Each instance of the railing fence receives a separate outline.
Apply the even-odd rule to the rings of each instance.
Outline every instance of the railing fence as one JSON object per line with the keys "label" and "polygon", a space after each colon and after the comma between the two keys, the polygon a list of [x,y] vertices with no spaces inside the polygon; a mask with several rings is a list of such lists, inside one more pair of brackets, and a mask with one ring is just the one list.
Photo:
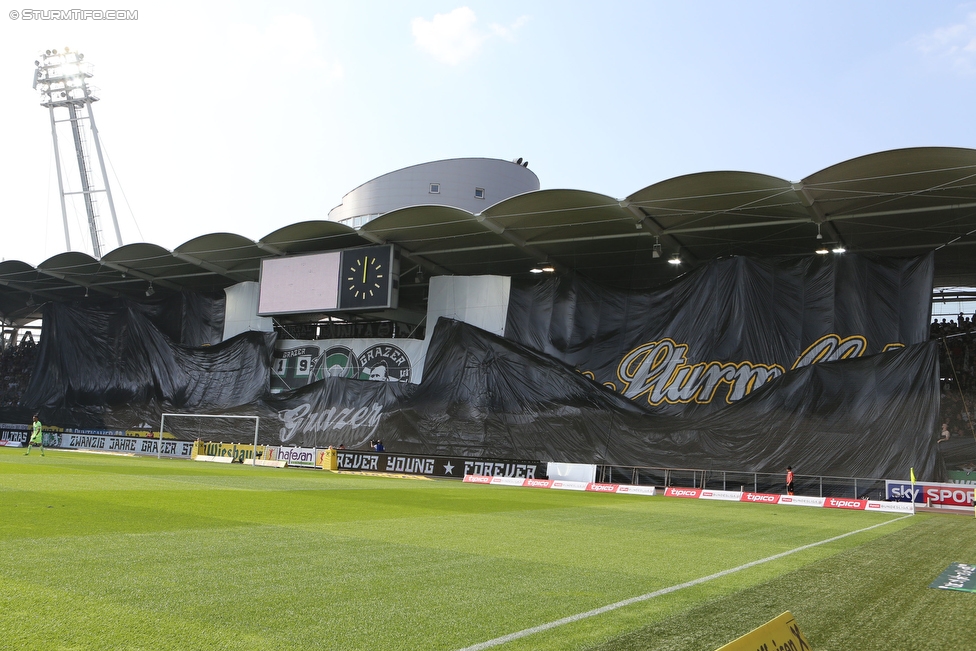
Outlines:
{"label": "railing fence", "polygon": [[[638,467],[602,465],[597,467],[598,482],[640,485],[668,486],[781,494],[786,492],[785,473],[756,473],[720,470]],[[885,479],[846,477],[795,474],[795,494],[822,497],[885,499]]]}

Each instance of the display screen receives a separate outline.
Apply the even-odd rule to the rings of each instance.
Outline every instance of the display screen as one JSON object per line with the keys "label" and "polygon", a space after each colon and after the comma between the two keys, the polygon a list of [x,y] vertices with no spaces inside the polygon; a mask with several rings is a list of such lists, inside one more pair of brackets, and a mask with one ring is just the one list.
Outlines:
{"label": "display screen", "polygon": [[258,314],[262,316],[293,313],[307,313],[337,310],[338,304],[338,283],[341,251],[316,254],[262,259],[261,268]]}

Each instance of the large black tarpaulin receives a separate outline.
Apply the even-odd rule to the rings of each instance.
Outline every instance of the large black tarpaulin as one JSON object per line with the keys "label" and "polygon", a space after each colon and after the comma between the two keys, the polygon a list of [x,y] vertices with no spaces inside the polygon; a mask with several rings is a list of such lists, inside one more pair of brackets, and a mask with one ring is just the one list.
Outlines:
{"label": "large black tarpaulin", "polygon": [[938,417],[938,361],[935,343],[928,342],[860,358],[821,363],[796,370],[760,388],[742,400],[699,416],[664,416],[581,375],[563,363],[463,323],[440,320],[435,329],[424,380],[403,408],[394,428],[384,431],[389,448],[408,452],[471,456],[496,456],[632,466],[671,467],[779,472],[788,464],[801,467],[804,474],[870,477],[903,476],[910,466],[926,478],[942,478],[945,472],[931,435]]}
{"label": "large black tarpaulin", "polygon": [[875,354],[894,346],[916,344],[927,340],[934,258],[930,255],[907,259],[877,258],[855,255],[774,259],[735,258],[713,261],[658,290],[638,293],[611,290],[577,277],[561,277],[533,283],[513,283],[505,337],[561,360],[625,396],[660,413],[673,415],[706,412],[738,400],[768,381],[792,369],[816,362]]}
{"label": "large black tarpaulin", "polygon": [[403,421],[412,427],[399,429],[391,444],[418,453],[470,456],[493,456],[560,461],[588,461],[604,456],[609,436],[627,418],[639,421],[646,413],[640,406],[603,388],[554,359],[461,322],[440,319],[435,326],[427,357],[424,378],[408,404],[404,405]]}
{"label": "large black tarpaulin", "polygon": [[[174,342],[159,321],[172,331],[176,325],[161,304],[119,300],[106,303],[71,304],[49,303],[44,306],[43,332],[35,366],[23,403],[30,408],[61,408],[151,404],[171,409],[195,410],[216,409],[251,403],[268,393],[274,334],[250,332],[212,346],[190,346]],[[195,337],[203,336],[208,328],[198,325],[178,328],[180,332],[193,332]],[[189,321],[200,321],[199,308]]]}
{"label": "large black tarpaulin", "polygon": [[[361,448],[372,438],[383,438],[388,451],[482,458],[534,459],[650,467],[685,467],[777,473],[788,463],[801,467],[803,474],[870,477],[903,476],[909,466],[927,480],[945,477],[932,435],[938,418],[938,361],[935,343],[928,342],[856,359],[820,363],[793,371],[753,392],[742,400],[700,416],[664,416],[582,375],[560,361],[463,323],[441,319],[434,329],[424,381],[419,385],[328,377],[303,388],[209,411],[261,417],[260,443],[314,447],[331,445]],[[104,426],[126,428],[135,422],[157,423],[163,407],[147,402],[101,407],[99,414]],[[186,421],[167,421],[169,431],[190,428],[193,439],[204,426],[208,439],[249,442],[254,431],[231,420]],[[96,425],[90,408],[54,411],[66,423]]]}
{"label": "large black tarpaulin", "polygon": [[277,444],[304,447],[322,447],[343,445],[350,449],[365,447],[373,438],[382,438],[384,432],[397,432],[400,428],[399,408],[417,386],[408,383],[354,380],[338,377],[329,377],[312,384],[292,391],[266,396],[259,404],[266,420],[274,425],[271,441]]}

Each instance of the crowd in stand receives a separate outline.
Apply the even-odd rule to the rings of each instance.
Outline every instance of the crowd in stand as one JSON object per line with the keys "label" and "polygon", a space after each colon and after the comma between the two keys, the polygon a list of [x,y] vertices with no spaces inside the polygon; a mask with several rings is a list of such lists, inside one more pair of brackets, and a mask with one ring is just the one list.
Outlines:
{"label": "crowd in stand", "polygon": [[0,407],[12,407],[18,404],[29,383],[34,365],[37,348],[30,338],[17,345],[13,344],[6,345],[0,353]]}
{"label": "crowd in stand", "polygon": [[976,413],[971,413],[976,407],[976,320],[976,313],[972,319],[960,313],[957,320],[935,319],[931,326],[931,337],[939,340],[939,357],[941,373],[941,422],[947,423],[951,437],[972,436],[970,420]]}

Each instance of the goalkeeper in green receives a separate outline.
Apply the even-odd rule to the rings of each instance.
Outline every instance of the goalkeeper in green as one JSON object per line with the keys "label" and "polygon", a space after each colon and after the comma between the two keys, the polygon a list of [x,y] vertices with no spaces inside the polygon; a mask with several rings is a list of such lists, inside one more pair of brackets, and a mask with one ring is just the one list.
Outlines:
{"label": "goalkeeper in green", "polygon": [[43,457],[45,453],[44,451],[42,425],[37,414],[34,414],[32,421],[32,426],[30,439],[27,446],[27,452],[25,452],[25,456],[29,455],[31,448],[31,446],[36,445],[41,448],[41,456]]}

